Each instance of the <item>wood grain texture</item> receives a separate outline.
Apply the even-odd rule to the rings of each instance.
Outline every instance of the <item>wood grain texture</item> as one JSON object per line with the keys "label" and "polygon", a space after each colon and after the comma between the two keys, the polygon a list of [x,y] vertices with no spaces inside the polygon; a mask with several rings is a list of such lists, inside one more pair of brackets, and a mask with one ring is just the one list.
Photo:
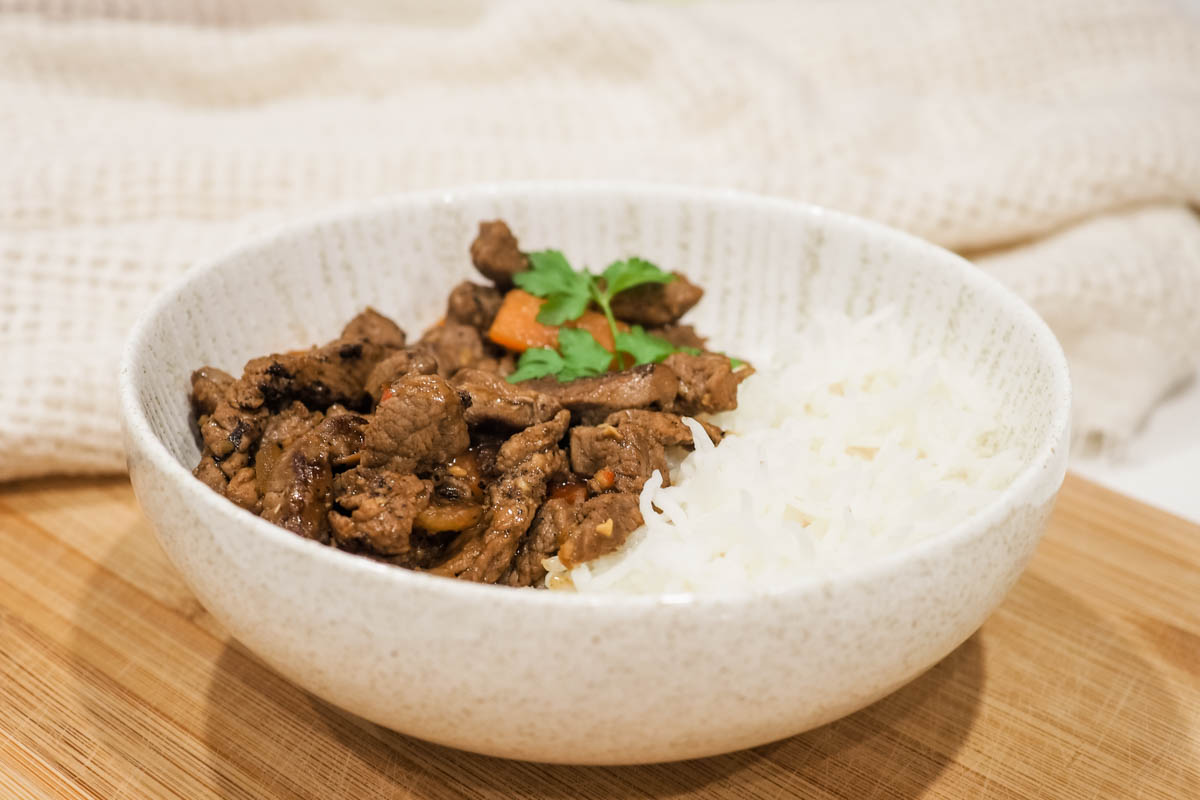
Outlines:
{"label": "wood grain texture", "polygon": [[463,753],[396,734],[339,712],[282,680],[232,641],[198,604],[163,556],[124,479],[39,481],[0,488],[0,798],[489,798],[493,797],[882,798],[1200,798],[1200,528],[1069,476],[1044,542],[1024,578],[981,631],[922,677],[879,703],[819,730],[751,750],[704,760],[631,768],[578,768],[511,762]]}

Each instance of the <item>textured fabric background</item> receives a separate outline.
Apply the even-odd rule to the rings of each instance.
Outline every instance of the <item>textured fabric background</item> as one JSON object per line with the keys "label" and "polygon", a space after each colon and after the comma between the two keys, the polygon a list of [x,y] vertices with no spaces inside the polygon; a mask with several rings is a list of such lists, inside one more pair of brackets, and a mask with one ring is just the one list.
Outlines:
{"label": "textured fabric background", "polygon": [[0,477],[122,469],[114,386],[122,336],[153,293],[193,263],[233,245],[242,236],[316,208],[403,190],[504,179],[631,178],[735,187],[819,203],[878,219],[965,252],[1029,299],[1053,325],[1069,351],[1077,391],[1076,430],[1085,443],[1120,443],[1166,390],[1191,372],[1200,340],[1200,223],[1188,206],[1200,203],[1200,15],[1168,0],[938,0],[917,5],[868,0],[760,3],[503,2],[296,3],[150,0],[0,1]]}

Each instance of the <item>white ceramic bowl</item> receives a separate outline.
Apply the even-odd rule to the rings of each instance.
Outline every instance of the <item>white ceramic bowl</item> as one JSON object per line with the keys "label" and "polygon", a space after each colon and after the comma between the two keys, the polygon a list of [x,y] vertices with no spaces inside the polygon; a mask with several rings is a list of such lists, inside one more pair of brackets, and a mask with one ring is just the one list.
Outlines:
{"label": "white ceramic bowl", "polygon": [[[717,754],[786,737],[855,711],[901,686],[942,658],[977,629],[1015,581],[1036,546],[1066,468],[1070,399],[1066,363],[1056,339],[1035,313],[1003,287],[947,251],[885,227],[813,207],[729,192],[614,184],[525,184],[408,195],[290,226],[198,268],[158,300],[137,325],[124,354],[119,384],[133,488],[168,554],[206,608],[257,656],[294,682],[337,706],[398,731],[467,750],[521,759],[583,763],[651,762]],[[390,567],[302,539],[232,505],[190,475],[199,453],[188,422],[188,375],[197,365],[212,364],[236,371],[249,357],[331,339],[352,315],[369,303],[417,333],[440,316],[449,288],[473,272],[466,252],[479,219],[505,217],[528,250],[558,246],[580,265],[635,253],[687,274],[709,290],[693,316],[696,325],[734,353],[798,325],[813,307],[835,307],[856,315],[893,303],[912,329],[913,349],[933,347],[979,376],[1001,400],[1003,435],[1024,454],[1026,466],[1000,500],[945,533],[835,580],[812,580],[751,595],[708,597],[602,597],[477,585]]]}

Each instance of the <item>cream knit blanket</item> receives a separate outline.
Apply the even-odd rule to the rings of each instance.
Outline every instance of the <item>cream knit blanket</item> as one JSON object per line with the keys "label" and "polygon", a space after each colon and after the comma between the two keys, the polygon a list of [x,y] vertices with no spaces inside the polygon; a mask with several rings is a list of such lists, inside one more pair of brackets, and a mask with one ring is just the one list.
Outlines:
{"label": "cream knit blanket", "polygon": [[725,186],[801,199],[872,217],[965,252],[1030,300],[1053,326],[1068,350],[1077,391],[1077,430],[1090,442],[1118,442],[1130,435],[1165,390],[1191,373],[1200,341],[1200,224],[1188,205],[1200,203],[1200,14],[1170,0],[937,0],[930,2],[649,3],[553,0],[343,3],[145,0],[0,0],[0,479],[54,472],[118,471],[123,467],[113,389],[119,346],[133,319],[156,291],[191,265],[257,230],[321,207],[402,190],[507,179],[631,178]]}

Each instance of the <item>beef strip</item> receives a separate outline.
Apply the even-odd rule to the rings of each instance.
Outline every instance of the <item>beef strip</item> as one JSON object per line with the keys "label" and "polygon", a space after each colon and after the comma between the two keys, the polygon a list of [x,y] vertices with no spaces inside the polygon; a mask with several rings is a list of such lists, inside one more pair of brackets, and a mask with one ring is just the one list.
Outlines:
{"label": "beef strip", "polygon": [[549,450],[556,446],[564,436],[570,424],[570,414],[564,410],[558,412],[551,420],[531,426],[507,439],[500,447],[496,459],[495,468],[503,474],[511,471],[532,455]]}
{"label": "beef strip", "polygon": [[645,364],[623,371],[561,383],[552,377],[525,382],[520,385],[552,397],[574,413],[577,419],[584,424],[596,424],[613,412],[629,408],[665,408],[673,402],[679,388],[679,381],[671,368],[662,364]]}
{"label": "beef strip", "polygon": [[578,426],[570,430],[570,462],[572,470],[582,475],[594,476],[587,481],[589,489],[597,493],[610,490],[637,493],[656,469],[663,476],[664,484],[669,482],[669,471],[664,445],[647,430],[637,425],[630,425],[620,428],[610,425]]}
{"label": "beef strip", "polygon": [[437,465],[448,461],[468,448],[470,439],[459,395],[438,375],[407,374],[388,386],[390,396],[381,402],[365,432],[361,463],[367,467],[384,467],[402,473],[428,471]]}
{"label": "beef strip", "polygon": [[255,467],[245,467],[238,470],[230,479],[225,491],[225,496],[238,505],[256,514],[260,512],[262,494],[257,480]]}
{"label": "beef strip", "polygon": [[263,518],[305,537],[328,543],[330,530],[329,514],[333,498],[333,463],[359,450],[362,445],[366,419],[352,414],[339,414],[326,419],[309,432],[299,437],[284,451],[266,483],[261,512]]}
{"label": "beef strip", "polygon": [[512,564],[498,582],[511,586],[525,587],[537,585],[543,580],[547,572],[542,562],[556,553],[561,541],[565,540],[568,531],[578,520],[582,503],[574,503],[565,498],[552,498],[547,500],[538,511],[530,528],[518,547]]}
{"label": "beef strip", "polygon": [[527,257],[520,250],[517,240],[504,221],[497,220],[489,222],[480,222],[479,233],[470,246],[470,254],[473,263],[481,274],[493,281],[498,289],[505,290],[513,285],[513,275],[528,269]]}
{"label": "beef strip", "polygon": [[337,508],[350,512],[348,516],[334,509],[327,514],[335,544],[342,548],[355,551],[366,550],[383,555],[401,557],[409,555],[412,548],[411,537],[415,520],[430,504],[432,483],[413,475],[390,470],[358,466],[340,475],[334,483]]}
{"label": "beef strip", "polygon": [[703,289],[687,280],[680,272],[673,272],[674,280],[664,284],[645,284],[620,292],[613,297],[611,305],[614,316],[627,322],[651,326],[666,326],[675,322],[699,302],[703,295]]}
{"label": "beef strip", "polygon": [[677,348],[692,348],[704,351],[707,346],[707,339],[696,332],[693,326],[677,323],[649,329],[648,333],[655,335],[666,340]]}
{"label": "beef strip", "polygon": [[463,399],[466,420],[469,425],[493,424],[511,428],[523,428],[549,420],[563,408],[556,399],[525,384],[514,384],[495,374],[481,370],[468,368],[461,370],[450,380],[450,384]]}
{"label": "beef strip", "polygon": [[311,411],[301,402],[295,401],[290,405],[284,408],[277,414],[270,416],[265,423],[262,435],[254,457],[258,492],[263,494],[269,477],[279,462],[283,452],[301,436],[305,435],[326,417],[322,411]]}
{"label": "beef strip", "polygon": [[558,445],[570,423],[570,414],[564,410],[549,421],[532,426],[509,438],[500,448],[496,462],[502,474],[487,490],[487,527],[481,532],[467,532],[456,541],[448,558],[434,569],[435,573],[483,582],[496,582],[508,571],[516,552],[546,495],[547,483],[553,476],[564,474],[567,469],[566,456]]}
{"label": "beef strip", "polygon": [[445,463],[433,469],[431,476],[434,482],[437,495],[448,500],[479,502],[483,500],[487,482],[477,454],[472,448]]}
{"label": "beef strip", "polygon": [[418,346],[427,349],[436,359],[438,373],[447,378],[452,376],[462,369],[481,363],[488,358],[480,332],[474,327],[447,320],[443,323],[432,328],[421,338]]}
{"label": "beef strip", "polygon": [[[323,409],[335,403],[357,410],[368,410],[371,400],[364,386],[373,368],[385,357],[394,351],[396,342],[403,342],[404,334],[395,324],[368,308],[345,327],[342,336],[323,346],[253,359],[247,363],[243,376],[234,385],[232,402],[242,408],[273,407],[298,399],[311,408]],[[373,341],[370,336],[380,337],[381,342]]]}
{"label": "beef strip", "polygon": [[[613,489],[619,492],[639,493],[655,469],[661,473],[664,485],[669,485],[670,477],[665,447],[681,445],[692,447],[692,433],[677,414],[644,410],[629,409],[611,414],[600,426],[577,426],[570,431],[570,458],[572,469],[579,474],[592,476],[587,485],[594,493]],[[713,442],[719,442],[723,433],[718,427],[701,422]]]}
{"label": "beef strip", "polygon": [[404,348],[406,341],[406,334],[393,320],[368,307],[344,327],[339,339],[346,341],[360,341],[369,342],[390,349]]}
{"label": "beef strip", "polygon": [[227,373],[215,367],[205,366],[193,372],[191,376],[192,393],[191,398],[194,412],[198,419],[212,414],[220,403],[224,399],[235,379]]}
{"label": "beef strip", "polygon": [[377,404],[385,386],[407,374],[433,374],[437,372],[437,362],[432,350],[419,346],[393,352],[384,358],[374,366],[365,381],[365,389]]}
{"label": "beef strip", "polygon": [[740,382],[754,372],[749,366],[734,371],[729,358],[721,354],[705,353],[698,355],[683,353],[673,353],[664,362],[678,377],[677,396],[667,409],[688,416],[700,413],[712,413],[731,410],[737,408],[737,389]]}
{"label": "beef strip", "polygon": [[[693,437],[690,429],[684,424],[680,415],[668,412],[661,412],[638,409],[626,409],[609,415],[605,420],[605,424],[620,427],[631,425],[638,425],[648,430],[660,442],[666,446],[684,446],[690,449],[693,445]],[[697,419],[714,444],[719,444],[724,434],[721,428],[706,421]]]}
{"label": "beef strip", "polygon": [[451,291],[447,304],[446,321],[471,326],[485,334],[492,324],[501,305],[503,297],[500,291],[493,287],[476,284],[468,281],[462,281]]}
{"label": "beef strip", "polygon": [[558,557],[565,567],[570,568],[610,553],[619,548],[633,531],[643,524],[644,520],[639,508],[639,497],[634,493],[611,493],[599,495],[588,500],[580,506],[578,519],[567,531],[558,551]]}

